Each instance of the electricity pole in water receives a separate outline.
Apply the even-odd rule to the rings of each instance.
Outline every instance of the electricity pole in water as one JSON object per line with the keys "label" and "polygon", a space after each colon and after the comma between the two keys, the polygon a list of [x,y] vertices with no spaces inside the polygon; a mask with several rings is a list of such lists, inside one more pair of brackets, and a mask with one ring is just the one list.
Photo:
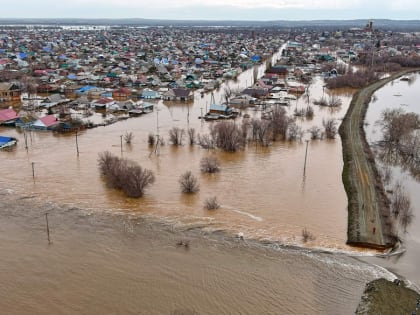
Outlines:
{"label": "electricity pole in water", "polygon": [[75,138],[76,144],[77,156],[79,156],[78,140],[78,131],[76,131]]}
{"label": "electricity pole in water", "polygon": [[305,156],[304,165],[304,172],[303,172],[305,176],[306,171],[306,167],[307,157],[308,146],[309,140],[305,140],[306,144]]}
{"label": "electricity pole in water", "polygon": [[49,228],[48,217],[48,213],[45,213],[46,223],[46,227],[47,233],[48,243],[51,244],[50,235]]}

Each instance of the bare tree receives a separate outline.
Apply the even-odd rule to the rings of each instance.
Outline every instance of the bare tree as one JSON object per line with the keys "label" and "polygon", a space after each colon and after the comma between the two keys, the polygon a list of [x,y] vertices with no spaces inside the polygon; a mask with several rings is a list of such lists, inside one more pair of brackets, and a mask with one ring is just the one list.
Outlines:
{"label": "bare tree", "polygon": [[332,118],[328,118],[330,119],[323,120],[323,124],[325,132],[325,135],[327,139],[335,139],[335,137],[337,133],[337,122]]}
{"label": "bare tree", "polygon": [[217,197],[209,197],[211,198],[207,198],[204,203],[204,208],[208,210],[215,210],[221,207],[217,199]]}
{"label": "bare tree", "polygon": [[182,174],[179,180],[180,185],[183,193],[195,193],[200,190],[199,189],[199,184],[197,178],[193,175],[191,171],[186,171],[186,172]]}
{"label": "bare tree", "polygon": [[308,119],[312,119],[314,116],[314,110],[312,106],[308,105],[306,109],[305,116]]}
{"label": "bare tree", "polygon": [[224,88],[224,95],[225,103],[228,104],[229,104],[229,101],[233,93],[233,92],[230,86],[226,84]]}
{"label": "bare tree", "polygon": [[200,162],[200,167],[202,172],[205,173],[215,173],[220,171],[220,162],[216,157],[212,156],[206,156],[208,157],[203,157]]}
{"label": "bare tree", "polygon": [[124,139],[127,144],[131,144],[132,141],[134,137],[134,134],[131,132],[126,132],[124,136]]}
{"label": "bare tree", "polygon": [[211,135],[214,140],[216,147],[229,152],[234,152],[239,150],[243,148],[245,144],[245,139],[243,138],[243,134],[239,126],[238,126],[233,122],[223,121],[215,124],[210,127],[210,131]]}
{"label": "bare tree", "polygon": [[206,134],[201,136],[199,133],[198,138],[198,142],[201,147],[208,150],[210,149],[214,149],[215,147],[215,142],[213,138],[209,135]]}
{"label": "bare tree", "polygon": [[286,139],[287,135],[288,128],[289,124],[294,120],[287,116],[286,110],[283,107],[279,108],[275,107],[271,113],[272,130],[272,134],[273,140],[277,140],[277,138]]}
{"label": "bare tree", "polygon": [[288,140],[290,141],[294,141],[302,139],[303,135],[302,127],[298,126],[295,122],[291,122],[293,123],[289,124],[288,131]]}
{"label": "bare tree", "polygon": [[335,95],[331,95],[329,96],[328,105],[330,107],[338,107],[342,105],[342,100],[336,96]]}
{"label": "bare tree", "polygon": [[272,122],[267,120],[256,119],[252,119],[250,123],[252,129],[253,139],[254,141],[259,141],[262,145],[266,146],[270,144],[270,140],[272,137]]}
{"label": "bare tree", "polygon": [[134,162],[126,159],[123,159],[113,155],[110,152],[106,151],[99,154],[98,163],[101,174],[103,175],[108,186],[113,188],[120,189],[128,196],[136,198],[140,197],[144,194],[144,190],[156,180],[152,171],[147,169],[143,169],[141,166]]}
{"label": "bare tree", "polygon": [[320,128],[316,126],[312,126],[312,127],[308,129],[309,133],[311,134],[311,138],[312,140],[321,139],[322,137],[322,132],[321,128]]}
{"label": "bare tree", "polygon": [[182,145],[182,142],[185,135],[185,130],[178,127],[174,127],[169,130],[169,138],[170,142],[174,145]]}
{"label": "bare tree", "polygon": [[155,144],[156,138],[155,140],[155,135],[151,133],[149,133],[148,136],[148,143],[151,147],[152,146]]}
{"label": "bare tree", "polygon": [[194,145],[196,141],[196,132],[194,128],[189,128],[188,131],[188,137],[190,145]]}

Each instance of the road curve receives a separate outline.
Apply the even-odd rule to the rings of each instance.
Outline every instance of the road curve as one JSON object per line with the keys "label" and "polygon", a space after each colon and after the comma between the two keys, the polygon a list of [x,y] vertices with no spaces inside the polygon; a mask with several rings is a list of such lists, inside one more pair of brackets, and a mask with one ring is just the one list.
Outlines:
{"label": "road curve", "polygon": [[413,70],[413,69],[397,73],[373,83],[358,91],[353,97],[348,110],[339,129],[343,147],[343,159],[344,163],[342,177],[348,199],[348,224],[347,243],[351,245],[381,249],[393,247],[396,241],[392,234],[392,221],[390,215],[390,203],[386,195],[382,182],[375,164],[374,158],[366,139],[363,124],[368,105],[374,92],[389,82]]}

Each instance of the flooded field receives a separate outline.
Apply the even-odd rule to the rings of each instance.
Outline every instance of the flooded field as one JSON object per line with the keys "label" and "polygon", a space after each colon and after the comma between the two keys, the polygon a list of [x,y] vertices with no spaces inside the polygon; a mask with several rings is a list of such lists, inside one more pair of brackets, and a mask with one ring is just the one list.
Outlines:
{"label": "flooded field", "polygon": [[[404,240],[404,244],[406,251],[403,255],[384,260],[385,259],[369,258],[367,260],[384,266],[405,277],[412,281],[418,286],[420,286],[420,274],[418,268],[418,262],[420,258],[420,196],[418,192],[420,191],[420,182],[412,177],[404,168],[398,165],[386,165],[391,168],[392,178],[391,186],[398,182],[402,184],[410,199],[414,217],[413,221],[409,227],[407,233],[402,235]],[[386,109],[401,109],[408,113],[412,112],[420,114],[420,106],[418,102],[418,93],[420,86],[420,74],[417,73],[410,76],[410,81],[397,80],[388,84],[374,94],[374,98],[369,107],[366,117],[367,124],[365,127],[367,138],[370,144],[375,147],[375,143],[381,139],[382,132],[378,123],[382,112]],[[383,164],[380,164],[383,171]]]}
{"label": "flooded field", "polygon": [[[77,157],[75,135],[59,135],[46,132],[31,132],[27,151],[23,135],[19,130],[1,128],[0,132],[20,139],[17,148],[10,152],[2,152],[0,185],[27,194],[41,196],[44,200],[79,206],[98,211],[119,211],[149,215],[180,224],[196,225],[218,230],[226,230],[232,233],[242,233],[248,238],[279,240],[289,244],[300,244],[302,229],[306,227],[316,236],[315,242],[310,245],[331,248],[345,248],[347,222],[346,197],[341,180],[342,161],[340,139],[309,141],[306,173],[303,177],[303,172],[306,142],[277,142],[268,148],[250,144],[244,151],[232,154],[218,151],[208,151],[196,146],[184,145],[176,148],[168,143],[168,130],[175,125],[182,128],[194,127],[199,134],[208,133],[208,123],[197,119],[210,102],[210,95],[201,98],[198,92],[194,102],[190,104],[159,102],[152,113],[106,126],[80,132],[78,136],[79,153]],[[142,199],[128,199],[120,193],[106,187],[100,176],[97,165],[98,153],[108,151],[137,162],[144,167],[151,169],[156,175],[156,182]],[[335,110],[314,106],[315,116],[312,121],[297,121],[305,131],[313,125],[321,127],[323,117],[335,117],[339,123],[347,108],[350,96],[343,95],[343,106]],[[181,194],[178,182],[179,176],[188,169],[199,178],[201,189],[197,195],[187,196]],[[202,157],[215,154],[221,161],[221,172],[214,175],[200,174],[199,164]],[[158,133],[165,138],[166,143],[156,155],[147,143],[148,133]],[[223,207],[214,213],[203,210],[204,199],[216,195]],[[322,96],[322,80],[318,77],[312,86],[311,99]],[[302,97],[289,106],[288,110],[291,116],[294,110],[307,106],[306,99]],[[126,132],[131,132],[135,135],[132,144],[121,144],[121,136]],[[251,75],[249,70],[233,85],[245,86]],[[249,108],[250,117],[259,117],[260,112]],[[216,100],[220,99],[223,92],[223,87],[215,96]],[[35,180],[32,179],[32,162],[35,170]],[[309,139],[309,134],[305,134],[305,139]]]}
{"label": "flooded field", "polygon": [[[78,133],[79,157],[76,151],[75,136],[32,131],[27,151],[20,130],[0,128],[0,133],[19,138],[18,146],[11,151],[1,152],[0,175],[1,211],[0,230],[0,244],[5,260],[0,264],[1,276],[0,307],[12,314],[97,313],[152,314],[219,314],[353,314],[366,282],[382,276],[392,279],[392,275],[385,270],[344,255],[311,251],[311,247],[333,251],[350,251],[357,256],[356,250],[346,246],[347,200],[341,180],[342,156],[340,139],[309,141],[305,177],[303,173],[307,134],[301,142],[278,142],[269,147],[250,145],[242,152],[230,154],[187,145],[176,147],[168,143],[168,130],[174,126],[185,128],[194,127],[200,135],[208,132],[208,123],[197,119],[210,103],[210,95],[201,96],[197,93],[194,102],[190,104],[159,102],[153,113]],[[141,199],[128,199],[120,192],[107,188],[100,176],[97,164],[98,154],[106,150],[135,161],[155,172],[156,182]],[[335,110],[314,106],[315,116],[312,121],[298,121],[304,130],[314,125],[322,127],[322,118],[333,117],[340,121],[346,111],[352,94],[339,94],[344,104]],[[192,197],[181,194],[178,182],[179,176],[188,169],[200,179],[200,192]],[[201,157],[215,154],[221,161],[221,172],[214,175],[201,174],[199,168]],[[148,133],[159,133],[167,142],[156,155],[147,143]],[[307,250],[280,247],[275,244],[302,245],[302,228],[307,228],[317,239],[306,244]],[[216,195],[223,207],[211,213],[203,208],[204,199]],[[317,77],[311,87],[310,99],[322,97],[322,80]],[[242,74],[232,86],[246,87],[252,79],[252,70]],[[53,244],[47,245],[44,214],[47,210],[49,214]],[[294,110],[307,106],[306,97],[292,103],[287,110],[292,115]],[[121,136],[132,131],[135,137],[131,145],[121,144]],[[188,239],[190,247],[175,246],[180,239]],[[259,117],[259,111],[247,109],[251,117]],[[215,95],[216,101],[222,97],[223,87]],[[235,237],[243,233],[244,241]]]}

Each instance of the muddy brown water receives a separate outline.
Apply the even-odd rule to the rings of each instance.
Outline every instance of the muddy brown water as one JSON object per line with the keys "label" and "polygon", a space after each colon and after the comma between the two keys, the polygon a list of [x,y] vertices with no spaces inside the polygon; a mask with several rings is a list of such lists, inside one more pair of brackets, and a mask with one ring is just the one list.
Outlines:
{"label": "muddy brown water", "polygon": [[[194,102],[189,104],[159,102],[153,113],[80,133],[78,139],[80,153],[77,157],[74,135],[58,135],[47,132],[32,132],[26,151],[23,135],[19,130],[1,128],[0,133],[19,138],[19,145],[11,151],[1,152],[0,177],[2,216],[0,223],[1,273],[0,307],[10,314],[75,314],[168,314],[176,310],[194,310],[201,314],[350,314],[354,312],[365,283],[379,276],[392,277],[384,270],[340,254],[325,254],[309,251],[313,248],[359,253],[345,245],[347,224],[346,197],[341,180],[342,156],[340,139],[309,142],[306,173],[303,177],[305,142],[278,142],[267,148],[251,145],[239,153],[210,152],[195,146],[184,145],[180,147],[169,146],[167,133],[172,126],[193,127],[201,134],[208,132],[208,124],[197,119],[210,103],[210,95],[200,96],[197,92]],[[155,172],[156,182],[141,199],[129,199],[119,192],[107,188],[99,175],[97,164],[98,153],[106,150],[135,161]],[[323,117],[343,118],[352,94],[342,94],[343,105],[335,111],[314,106],[315,116],[312,121],[298,121],[305,130],[313,125],[321,126]],[[187,197],[179,192],[178,178],[185,170],[190,170],[200,179],[200,193]],[[221,172],[212,176],[199,173],[200,158],[214,153],[221,161]],[[310,249],[303,251],[262,245],[265,241],[293,245],[302,245],[301,232],[306,226],[317,238],[305,245]],[[166,143],[156,156],[147,144],[147,135],[151,132],[164,136]],[[203,209],[204,199],[216,195],[223,207],[212,213]],[[53,245],[46,245],[44,211],[50,211]],[[242,74],[232,85],[242,87],[251,82],[252,70]],[[322,96],[322,80],[317,78],[311,88],[311,99]],[[189,251],[174,245],[186,232],[192,240]],[[123,143],[121,151],[120,135],[132,131],[135,137],[131,146]],[[289,113],[306,105],[306,99],[302,98],[288,108]],[[234,235],[243,234],[246,244],[258,241],[255,246],[239,244]],[[215,94],[216,101],[221,99],[223,88]],[[258,116],[259,112],[249,109],[251,117]],[[31,178],[33,161],[35,178]]]}

